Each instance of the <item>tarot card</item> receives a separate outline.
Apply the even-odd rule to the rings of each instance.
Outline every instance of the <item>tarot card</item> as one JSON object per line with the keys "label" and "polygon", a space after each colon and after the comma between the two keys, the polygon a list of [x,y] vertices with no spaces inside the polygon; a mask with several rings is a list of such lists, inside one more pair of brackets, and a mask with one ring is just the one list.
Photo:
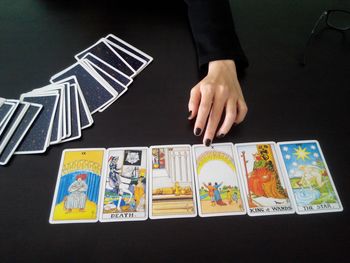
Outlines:
{"label": "tarot card", "polygon": [[0,126],[0,139],[2,136],[3,132],[6,127],[8,123],[11,119],[17,108],[19,104],[19,100],[6,100],[6,102],[4,102],[2,106],[5,109],[6,113],[4,113],[4,118]]}
{"label": "tarot card", "polygon": [[17,148],[20,143],[23,139],[31,126],[37,117],[42,108],[42,105],[31,103],[28,108],[23,117],[21,121],[0,155],[0,165],[6,165]]}
{"label": "tarot card", "polygon": [[2,98],[0,98],[0,129],[14,109],[15,103],[13,102],[9,102]]}
{"label": "tarot card", "polygon": [[126,75],[130,77],[134,77],[136,72],[135,72],[131,66],[116,52],[102,39],[100,39],[100,40],[75,56],[76,59],[79,60],[81,59],[88,53],[92,54],[96,56],[107,63],[114,68],[117,69],[122,72]]}
{"label": "tarot card", "polygon": [[20,102],[13,116],[4,130],[4,131],[1,138],[0,139],[0,155],[1,155],[11,137],[20,123],[27,110],[29,106],[29,103],[24,103]]}
{"label": "tarot card", "polygon": [[268,215],[287,214],[294,213],[294,208],[290,200],[290,194],[286,186],[280,165],[276,153],[276,144],[273,142],[261,142],[257,143],[248,143],[236,144],[237,157],[239,166],[239,170],[244,182],[244,195],[248,210],[248,215],[253,216]]}
{"label": "tarot card", "polygon": [[220,143],[218,144],[212,144],[211,147],[207,147],[201,144],[193,145],[193,156],[195,175],[197,202],[199,215],[202,217],[231,215],[239,215],[246,214],[242,188],[242,184],[240,180],[236,165],[236,160],[234,157],[233,143]]}
{"label": "tarot card", "polygon": [[57,90],[59,95],[59,99],[54,118],[53,124],[50,141],[50,144],[56,144],[60,142],[63,136],[64,137],[65,136],[65,132],[63,129],[63,121],[65,118],[63,119],[63,115],[65,111],[65,86],[61,84],[51,84],[44,87],[37,89],[33,89],[32,93],[40,94],[44,94],[53,90]]}
{"label": "tarot card", "polygon": [[97,68],[103,71],[111,76],[117,81],[119,82],[126,87],[127,87],[132,83],[133,79],[120,71],[116,69],[115,69],[105,62],[92,54],[88,53],[82,58],[98,72]]}
{"label": "tarot card", "polygon": [[147,62],[134,54],[123,48],[117,45],[112,42],[106,41],[108,46],[120,55],[133,69],[136,73],[137,74],[143,70],[147,63]]}
{"label": "tarot card", "polygon": [[112,34],[110,34],[104,38],[109,42],[107,43],[112,43],[115,45],[119,46],[132,53],[139,57],[147,62],[147,65],[153,61],[153,58],[145,53],[138,49],[126,42]]}
{"label": "tarot card", "polygon": [[133,221],[146,220],[148,216],[147,198],[148,190],[148,159],[148,147],[133,147],[131,148],[111,148],[107,150],[105,161],[107,164],[103,165],[105,169],[104,174],[101,198],[100,221],[102,222],[121,221]]}
{"label": "tarot card", "polygon": [[61,142],[65,142],[70,141],[77,139],[81,137],[81,127],[79,111],[78,96],[77,86],[76,84],[72,84],[69,88],[70,98],[70,102],[71,120],[70,118],[71,135],[62,140]]}
{"label": "tarot card", "polygon": [[101,179],[103,168],[105,149],[100,148],[88,149],[67,149],[63,151],[55,189],[55,192],[52,204],[49,222],[52,224],[67,223],[97,222],[99,213],[99,206],[101,183]]}
{"label": "tarot card", "polygon": [[45,152],[50,142],[52,126],[56,109],[58,102],[58,96],[59,96],[57,91],[53,91],[45,94],[38,94],[40,95],[30,93],[22,94],[20,98],[21,101],[39,104],[43,106],[43,107],[38,117],[29,131],[16,150],[15,154],[30,154],[41,153]]}
{"label": "tarot card", "polygon": [[76,85],[78,93],[78,97],[79,113],[81,125],[80,125],[82,130],[92,126],[93,122],[94,122],[85,99],[80,87],[78,83],[76,81]]}
{"label": "tarot card", "polygon": [[[107,108],[114,102],[122,95],[127,91],[127,87],[120,83],[114,78],[102,70],[97,67],[95,69],[94,66],[89,64],[86,66],[91,67],[99,74],[99,77],[102,77],[118,94],[118,96],[116,97],[106,105],[103,108],[99,109],[99,112],[102,112]],[[85,58],[83,61],[85,62]]]}
{"label": "tarot card", "polygon": [[191,145],[165,145],[163,146],[154,146],[150,147],[150,177],[149,182],[150,186],[149,195],[149,217],[152,219],[171,218],[190,217],[195,217],[197,214],[195,194],[193,170],[191,158]]}
{"label": "tarot card", "polygon": [[292,194],[297,214],[323,213],[328,212],[338,212],[343,210],[342,205],[333,181],[319,143],[315,140],[304,141],[278,142],[279,153],[287,179],[287,184]]}
{"label": "tarot card", "polygon": [[[73,76],[62,80],[56,83],[62,83],[69,86],[70,85],[75,84],[77,85],[78,95],[79,112],[81,124],[81,129],[85,129],[89,127],[93,124],[93,119],[90,112],[85,99],[77,80],[75,76]],[[67,115],[67,120],[71,117],[68,118],[68,113]],[[70,92],[66,92],[66,97],[68,93]],[[67,91],[68,87],[66,87]],[[70,105],[69,102],[68,105]]]}
{"label": "tarot card", "polygon": [[70,77],[75,76],[79,86],[83,94],[88,106],[90,113],[92,114],[96,112],[105,105],[114,99],[118,95],[109,85],[109,84],[102,79],[97,77],[91,70],[88,70],[84,64],[79,61],[71,66],[51,77],[51,82],[56,82]]}

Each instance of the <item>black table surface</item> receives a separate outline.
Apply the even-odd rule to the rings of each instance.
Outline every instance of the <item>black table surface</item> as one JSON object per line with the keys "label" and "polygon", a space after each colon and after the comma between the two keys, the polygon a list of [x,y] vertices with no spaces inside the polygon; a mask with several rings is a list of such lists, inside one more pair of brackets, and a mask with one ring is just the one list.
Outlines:
{"label": "black table surface", "polygon": [[127,93],[104,112],[94,114],[94,126],[84,131],[80,140],[49,147],[45,154],[15,156],[6,167],[0,167],[0,262],[89,262],[126,260],[130,262],[198,262],[202,261],[225,262],[272,261],[317,262],[321,261],[346,262],[348,249],[350,191],[349,160],[349,112],[350,58],[349,37],[333,30],[323,30],[315,37],[307,54],[307,65],[301,68],[298,59],[313,25],[323,10],[330,7],[330,1],[255,1],[251,0],[231,1],[237,30],[250,62],[250,66],[241,82],[249,109],[245,122],[232,130],[226,137],[215,142],[242,142],[317,139],[320,143],[344,207],[344,212],[312,215],[291,215],[260,217],[239,216],[181,219],[149,220],[140,222],[49,225],[48,220],[62,151],[67,148],[134,146],[147,146],[165,144],[200,144],[202,139],[192,135],[193,124],[187,121],[187,105],[190,88],[199,80],[195,50],[183,6],[174,9],[171,2],[165,1],[160,10],[156,10],[156,5],[147,1],[141,4],[134,2],[127,4],[116,1],[89,1],[1,0],[0,5],[0,97],[19,98],[20,94],[48,84],[50,76],[75,62],[74,55],[107,34],[113,33],[154,57],[154,61],[135,79]]}

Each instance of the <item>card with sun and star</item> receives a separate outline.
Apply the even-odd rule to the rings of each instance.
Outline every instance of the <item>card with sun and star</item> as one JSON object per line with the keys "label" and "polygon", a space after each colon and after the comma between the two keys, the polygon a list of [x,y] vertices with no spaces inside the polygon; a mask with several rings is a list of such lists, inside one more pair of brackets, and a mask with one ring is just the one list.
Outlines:
{"label": "card with sun and star", "polygon": [[284,170],[287,177],[287,185],[292,193],[293,198],[292,199],[296,208],[296,212],[299,214],[334,212],[342,211],[343,208],[334,184],[326,162],[319,144],[315,139],[310,141],[302,141],[280,142],[278,143],[279,155]]}

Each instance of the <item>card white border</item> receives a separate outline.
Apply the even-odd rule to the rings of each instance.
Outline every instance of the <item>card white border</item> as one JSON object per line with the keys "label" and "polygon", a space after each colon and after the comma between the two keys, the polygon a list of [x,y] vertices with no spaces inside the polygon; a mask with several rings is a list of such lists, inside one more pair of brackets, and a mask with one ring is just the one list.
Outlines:
{"label": "card white border", "polygon": [[[104,61],[93,54],[89,53],[85,53],[87,54],[80,60],[84,60],[88,61],[88,63],[93,65],[98,68],[99,68],[100,71],[106,72],[97,65],[86,57],[89,56],[90,56],[97,60],[103,64],[107,67],[108,67],[112,70],[116,72],[124,77],[130,81],[125,85],[121,83],[120,84],[127,87],[133,82],[133,79],[124,73],[117,69],[116,69]],[[107,72],[106,74],[108,74]]]}
{"label": "card white border", "polygon": [[[28,124],[27,128],[23,131],[22,135],[21,135],[8,156],[5,160],[4,162],[0,162],[0,165],[6,165],[9,161],[13,155],[15,151],[19,145],[22,141],[25,136],[36,119],[38,115],[41,111],[42,110],[42,106],[41,104],[31,103],[30,102],[30,106],[33,106],[38,108],[37,112],[35,114],[32,119]],[[1,153],[0,155],[1,157]],[[11,137],[12,139],[12,136]]]}
{"label": "card white border", "polygon": [[101,78],[96,76],[97,73],[86,67],[86,65],[79,60],[73,64],[61,71],[57,73],[50,78],[50,82],[54,83],[60,83],[64,80],[66,80],[70,78],[71,77],[75,77],[74,81],[79,84],[79,87],[82,88],[79,83],[77,79],[76,75],[72,74],[72,75],[66,78],[62,79],[60,79],[56,82],[55,79],[59,78],[62,75],[69,71],[73,68],[77,66],[80,66],[93,78],[108,92],[110,93],[111,97],[111,98],[100,105],[92,111],[89,110],[91,114],[98,112],[98,110],[102,108],[117,96],[117,92],[104,80]]}
{"label": "card white border", "polygon": [[[44,153],[46,150],[49,144],[51,136],[51,133],[54,116],[56,114],[52,114],[51,117],[49,124],[49,128],[48,129],[46,138],[45,143],[46,147],[45,148],[41,150],[27,151],[15,151],[15,154],[19,154],[17,155],[24,154],[31,154]],[[52,91],[52,95],[47,95],[50,93],[46,93],[45,95],[40,94],[36,94],[26,93],[22,94],[20,98],[20,99],[22,102],[25,97],[39,97],[54,96],[56,97],[53,109],[53,113],[55,113],[59,98],[58,91]]]}
{"label": "card white border", "polygon": [[[6,105],[10,105],[10,110],[5,114],[3,119],[0,122],[0,129],[2,129],[2,126],[6,121],[10,114],[12,114],[13,108],[14,107],[16,103],[6,101],[2,103],[0,107],[6,104]],[[1,131],[0,133],[1,135]]]}
{"label": "card white border", "polygon": [[[75,76],[74,75],[69,77],[68,77],[57,82],[54,82],[50,80],[51,83],[65,83],[69,85],[71,85],[70,82],[72,79],[77,85],[78,91],[81,101],[83,105],[83,109],[88,119],[89,123],[90,124],[81,127],[82,130],[87,128],[91,126],[94,122],[94,121],[90,112],[84,96],[82,92],[78,82]],[[67,104],[70,105],[70,103]],[[70,134],[69,135],[70,137]]]}
{"label": "card white border", "polygon": [[59,119],[57,135],[55,140],[51,141],[51,136],[50,139],[50,145],[56,144],[62,140],[63,134],[62,132],[63,128],[63,112],[65,91],[65,85],[61,84],[51,84],[41,88],[35,89],[30,92],[32,93],[41,94],[49,92],[53,90],[58,90],[60,91],[59,96],[59,100],[58,105],[59,107],[55,108],[59,110],[59,115],[58,117]]}
{"label": "card white border", "polygon": [[[147,65],[147,62],[143,59],[142,59],[134,54],[118,45],[107,39],[104,39],[107,45],[108,45],[112,50],[114,46],[115,49],[118,49],[130,56],[142,63],[142,66],[138,69],[137,70],[133,68],[133,69],[136,73],[135,76],[139,74]],[[120,56],[122,57],[121,54]],[[130,64],[129,65],[132,67]]]}
{"label": "card white border", "polygon": [[69,83],[62,83],[62,84],[64,87],[62,90],[62,92],[61,96],[63,97],[62,104],[62,128],[61,135],[62,133],[61,140],[65,138],[66,138],[67,129],[66,124],[66,106],[66,89],[67,89],[66,87],[69,86]]}
{"label": "card white border", "polygon": [[[70,141],[75,140],[80,138],[82,134],[81,131],[81,126],[79,106],[78,99],[78,89],[77,84],[71,84],[69,88],[69,90],[74,89],[75,97],[76,110],[76,114],[78,129],[78,135],[76,136],[70,136],[62,140],[61,143]],[[72,117],[70,119],[70,123],[71,123]],[[70,111],[71,109],[71,104],[70,106]],[[71,124],[69,125],[72,126]],[[72,111],[71,112],[72,114]]]}
{"label": "card white border", "polygon": [[6,101],[10,103],[14,105],[13,106],[9,112],[9,114],[7,114],[7,118],[5,118],[1,126],[0,127],[0,135],[2,134],[5,128],[15,112],[15,110],[16,110],[18,106],[20,101],[18,100],[8,100]]}
{"label": "card white border", "polygon": [[[145,57],[146,57],[150,60],[147,63],[147,65],[151,63],[153,61],[153,57],[152,57],[144,52],[140,50],[132,45],[123,40],[112,34],[108,34],[105,38],[107,41],[109,37],[110,38],[116,39],[115,40],[120,42],[132,49],[136,52],[144,56]],[[111,42],[113,41],[108,40]]]}
{"label": "card white border", "polygon": [[[128,88],[127,87],[114,78],[114,77],[107,73],[103,70],[96,66],[100,70],[108,77],[112,79],[112,80],[116,82],[123,87],[124,87],[124,89],[123,91],[119,93],[105,80],[104,80],[109,86],[111,88],[116,92],[117,96],[111,101],[98,110],[98,112],[102,112],[108,108],[110,106],[128,90]],[[88,60],[84,59],[83,58],[82,63],[83,63],[92,70],[93,70],[93,73],[98,75],[98,77],[104,79],[89,63]]]}
{"label": "card white border", "polygon": [[[103,43],[112,51],[110,52],[114,53],[129,69],[134,73],[128,77],[130,77],[132,78],[136,76],[136,71],[114,50],[110,47],[104,38],[101,38],[95,43],[82,51],[74,56],[77,61],[81,60],[83,58],[82,55],[83,54],[88,51],[92,48],[101,43]],[[112,67],[116,69],[116,68],[111,65],[110,66]],[[90,53],[89,51],[88,53]]]}
{"label": "card white border", "polygon": [[[65,133],[62,137],[61,140],[70,136],[71,134],[71,130],[70,121],[67,121],[71,119],[70,100],[70,95],[69,91],[70,83],[68,82],[60,81],[58,82],[51,82],[54,84],[63,84],[64,86],[64,98],[65,102],[64,113],[64,120],[63,118],[64,123],[63,125],[65,129]],[[72,77],[73,81],[76,81],[73,79]],[[62,141],[58,142],[59,143]],[[69,79],[71,79],[70,77]]]}
{"label": "card white border", "polygon": [[6,100],[5,98],[1,97],[0,98],[0,108]]}
{"label": "card white border", "polygon": [[0,155],[1,155],[3,150],[5,149],[7,144],[23,118],[29,107],[29,104],[31,103],[25,102],[20,102],[20,104],[24,104],[24,106],[19,114],[17,118],[11,127],[8,128],[10,128],[6,136],[4,136],[2,141],[0,145]]}

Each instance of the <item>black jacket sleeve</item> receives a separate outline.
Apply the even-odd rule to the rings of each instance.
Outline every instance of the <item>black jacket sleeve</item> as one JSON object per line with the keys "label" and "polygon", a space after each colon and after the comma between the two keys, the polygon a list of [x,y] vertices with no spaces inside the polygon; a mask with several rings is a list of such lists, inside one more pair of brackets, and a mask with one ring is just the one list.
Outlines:
{"label": "black jacket sleeve", "polygon": [[185,0],[188,7],[188,14],[194,40],[197,49],[198,61],[200,68],[206,67],[209,62],[214,60],[231,59],[235,61],[237,69],[241,70],[248,66],[248,61],[241,46],[238,38],[236,34],[229,1],[227,0]]}

